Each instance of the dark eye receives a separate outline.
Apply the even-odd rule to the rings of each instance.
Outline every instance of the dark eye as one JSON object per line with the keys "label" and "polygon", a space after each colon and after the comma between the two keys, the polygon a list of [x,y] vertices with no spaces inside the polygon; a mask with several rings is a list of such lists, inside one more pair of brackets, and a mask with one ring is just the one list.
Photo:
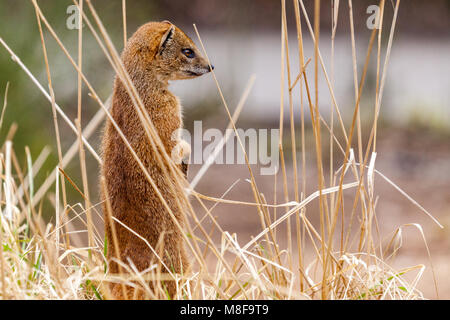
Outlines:
{"label": "dark eye", "polygon": [[182,53],[187,57],[190,58],[194,58],[195,56],[195,54],[193,50],[189,49],[182,49]]}

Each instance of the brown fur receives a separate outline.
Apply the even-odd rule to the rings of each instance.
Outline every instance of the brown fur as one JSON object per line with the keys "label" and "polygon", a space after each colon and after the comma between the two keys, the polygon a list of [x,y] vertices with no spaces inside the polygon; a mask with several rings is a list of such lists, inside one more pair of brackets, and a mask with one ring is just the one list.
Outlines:
{"label": "brown fur", "polygon": [[[179,29],[170,23],[166,22],[150,22],[140,27],[129,40],[121,56],[122,61],[136,88],[169,157],[177,143],[171,139],[173,131],[182,126],[181,109],[177,97],[168,91],[168,80],[193,78],[210,71],[208,64],[190,38]],[[136,161],[111,123],[107,120],[102,145],[103,159],[102,174],[105,179],[112,215],[148,241],[152,247],[156,248],[158,242],[163,235],[161,243],[164,250],[161,257],[166,265],[176,273],[185,273],[189,265],[183,244],[182,235]],[[177,195],[171,191],[169,178],[164,175],[127,91],[120,79],[115,78],[111,114],[154,181],[180,224],[184,225],[184,213],[176,203]],[[144,241],[140,239],[118,223],[114,223],[117,237],[121,261],[127,264],[129,258],[140,272],[158,261]],[[108,244],[108,259],[111,274],[120,272],[118,264],[111,260],[115,255],[112,231],[106,214],[107,206],[104,202],[105,228]],[[115,298],[123,298],[120,284],[114,284],[110,287]],[[176,292],[175,283],[166,282],[168,292],[172,297]],[[189,58],[181,51],[186,48],[190,49],[195,53],[195,58]],[[181,156],[186,157],[190,152],[189,148],[182,147]],[[132,297],[133,290],[128,289],[127,296]],[[162,272],[166,271],[161,267]]]}

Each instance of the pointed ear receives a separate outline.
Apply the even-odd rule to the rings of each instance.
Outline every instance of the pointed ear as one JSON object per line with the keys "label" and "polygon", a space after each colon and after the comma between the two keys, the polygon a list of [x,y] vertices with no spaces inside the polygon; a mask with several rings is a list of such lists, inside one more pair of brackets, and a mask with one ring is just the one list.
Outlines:
{"label": "pointed ear", "polygon": [[167,31],[164,34],[161,39],[161,41],[159,47],[158,53],[161,55],[165,48],[169,45],[173,38],[175,31],[175,26],[171,24]]}

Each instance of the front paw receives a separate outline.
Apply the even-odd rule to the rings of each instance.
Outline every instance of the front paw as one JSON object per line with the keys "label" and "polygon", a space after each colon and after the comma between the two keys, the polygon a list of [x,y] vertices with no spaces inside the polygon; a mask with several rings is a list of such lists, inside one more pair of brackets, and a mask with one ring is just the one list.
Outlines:
{"label": "front paw", "polygon": [[187,142],[183,140],[179,140],[176,146],[173,148],[171,156],[173,161],[177,164],[185,163],[189,163],[191,151],[191,147],[190,146]]}

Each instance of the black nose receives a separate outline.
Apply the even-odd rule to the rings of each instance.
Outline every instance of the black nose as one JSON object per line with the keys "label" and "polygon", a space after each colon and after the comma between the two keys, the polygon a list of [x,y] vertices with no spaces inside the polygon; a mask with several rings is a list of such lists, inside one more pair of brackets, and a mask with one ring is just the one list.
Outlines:
{"label": "black nose", "polygon": [[210,71],[214,70],[214,65],[211,64],[210,67]]}

